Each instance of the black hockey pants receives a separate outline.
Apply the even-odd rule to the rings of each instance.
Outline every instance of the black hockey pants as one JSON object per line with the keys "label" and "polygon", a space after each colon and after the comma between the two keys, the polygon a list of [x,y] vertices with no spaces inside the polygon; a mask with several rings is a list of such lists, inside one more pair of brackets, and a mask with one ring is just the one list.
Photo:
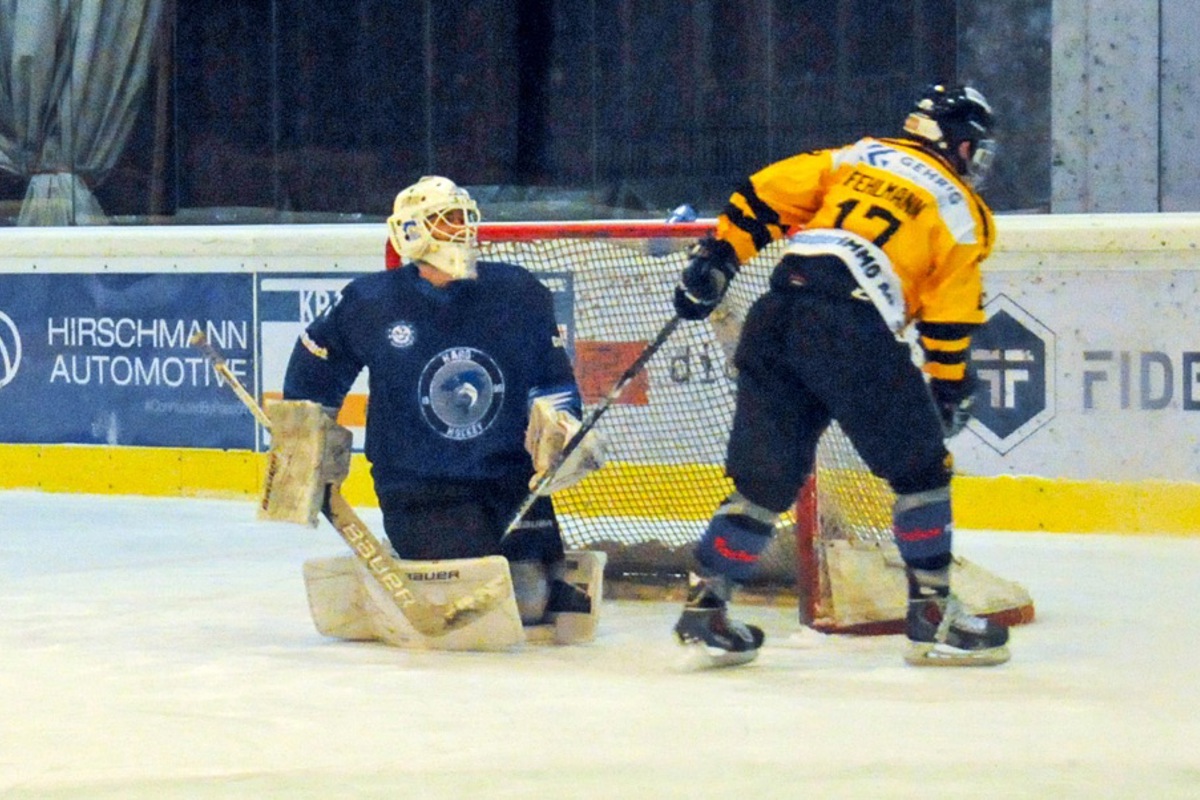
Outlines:
{"label": "black hockey pants", "polygon": [[871,469],[900,495],[948,486],[951,474],[950,456],[944,445],[939,418],[920,369],[913,363],[909,346],[894,337],[873,305],[850,294],[856,284],[835,257],[785,257],[772,277],[772,288],[751,306],[735,358],[738,375],[736,408],[725,468],[742,496],[773,511],[787,510],[814,465],[817,441],[832,420],[836,420]]}
{"label": "black hockey pants", "polygon": [[500,539],[517,508],[529,493],[525,479],[518,475],[507,481],[450,481],[440,479],[379,493],[385,531],[397,553],[402,559],[429,560],[477,557],[500,554],[512,561],[539,561],[549,564],[563,559],[563,546],[550,498],[539,498],[524,517],[521,525],[501,544]]}

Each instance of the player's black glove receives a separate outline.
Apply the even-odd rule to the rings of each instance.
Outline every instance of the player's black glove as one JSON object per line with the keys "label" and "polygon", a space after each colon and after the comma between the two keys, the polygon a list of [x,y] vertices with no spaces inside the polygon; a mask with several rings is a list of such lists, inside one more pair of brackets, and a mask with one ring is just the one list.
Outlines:
{"label": "player's black glove", "polygon": [[682,273],[674,295],[674,305],[680,317],[687,320],[705,319],[722,300],[729,285],[738,272],[738,262],[733,249],[728,243],[709,236],[696,243],[689,252],[689,261]]}
{"label": "player's black glove", "polygon": [[949,381],[937,379],[930,379],[930,386],[936,406],[940,414],[944,439],[952,438],[962,431],[970,420],[976,382],[974,375],[969,370],[962,381]]}

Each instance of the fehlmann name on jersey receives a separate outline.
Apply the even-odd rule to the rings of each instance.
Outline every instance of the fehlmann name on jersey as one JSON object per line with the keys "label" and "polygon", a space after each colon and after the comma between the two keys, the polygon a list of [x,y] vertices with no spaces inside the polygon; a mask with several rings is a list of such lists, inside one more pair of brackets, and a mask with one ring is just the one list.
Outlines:
{"label": "fehlmann name on jersey", "polygon": [[848,148],[833,159],[836,166],[840,163],[859,164],[863,163],[893,171],[899,177],[909,180],[928,191],[935,197],[939,207],[949,207],[963,204],[965,199],[961,189],[938,169],[921,158],[874,140],[868,140],[868,144],[859,143]]}
{"label": "fehlmann name on jersey", "polygon": [[916,218],[928,204],[909,187],[868,173],[855,168],[842,182],[844,186],[858,193],[889,201],[910,218]]}

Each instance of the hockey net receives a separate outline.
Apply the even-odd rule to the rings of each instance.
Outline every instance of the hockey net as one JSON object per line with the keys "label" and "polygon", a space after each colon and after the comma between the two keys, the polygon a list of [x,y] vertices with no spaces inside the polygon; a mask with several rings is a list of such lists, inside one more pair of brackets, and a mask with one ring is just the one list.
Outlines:
{"label": "hockey net", "polygon": [[[705,322],[683,322],[642,372],[607,410],[597,426],[608,442],[608,465],[554,499],[568,548],[602,550],[607,554],[607,586],[624,596],[675,597],[682,594],[683,577],[693,565],[692,550],[716,505],[734,489],[722,468],[735,403],[732,355],[746,310],[763,290],[782,245],[776,244],[745,266],[720,308]],[[611,390],[617,379],[673,315],[672,295],[689,246],[712,227],[708,223],[599,222],[493,223],[480,226],[481,259],[516,262],[535,273],[554,293],[560,327],[573,361],[587,411]],[[798,595],[801,620],[820,630],[877,633],[901,630],[906,597],[902,566],[891,537],[892,494],[886,484],[872,476],[836,424],[822,437],[815,478],[801,493],[795,508],[783,517],[756,578],[741,592],[741,600]],[[956,592],[974,611],[1012,622],[1032,620],[1032,602],[1022,588],[958,558],[954,567]]]}

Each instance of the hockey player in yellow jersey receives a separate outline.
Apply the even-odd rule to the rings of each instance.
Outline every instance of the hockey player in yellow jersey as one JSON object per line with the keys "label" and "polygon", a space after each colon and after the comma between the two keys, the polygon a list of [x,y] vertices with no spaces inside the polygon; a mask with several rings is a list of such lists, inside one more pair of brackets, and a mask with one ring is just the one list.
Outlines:
{"label": "hockey player in yellow jersey", "polygon": [[[1000,664],[1008,659],[1006,627],[966,613],[950,590],[952,461],[944,443],[968,422],[974,384],[967,357],[972,330],[983,322],[981,263],[990,253],[995,235],[992,214],[977,190],[993,160],[992,110],[980,92],[971,87],[934,85],[921,95],[895,138],[865,138],[842,147],[799,154],[764,167],[732,194],[711,235],[694,246],[674,296],[676,309],[683,319],[704,319],[718,305],[741,266],[770,242],[788,236],[786,250],[771,275],[770,288],[750,308],[734,360],[738,373],[736,407],[725,467],[737,490],[717,508],[695,550],[698,571],[690,576],[689,596],[674,632],[681,644],[723,665],[754,659],[764,637],[759,629],[728,618],[726,606],[734,585],[752,576],[780,513],[788,509],[814,466],[817,440],[835,419],[873,472],[887,481],[896,493],[892,528],[908,574],[908,663],[956,665]],[[925,361],[918,367],[900,333],[914,323]]]}

